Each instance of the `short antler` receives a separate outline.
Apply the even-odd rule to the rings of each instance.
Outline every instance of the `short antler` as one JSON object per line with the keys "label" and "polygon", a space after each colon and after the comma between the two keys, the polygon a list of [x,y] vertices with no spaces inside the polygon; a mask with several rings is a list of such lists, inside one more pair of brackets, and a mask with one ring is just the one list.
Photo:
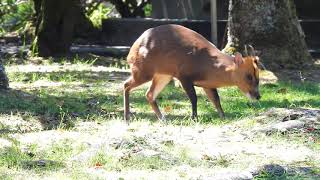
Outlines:
{"label": "short antler", "polygon": [[[255,50],[252,45],[248,45],[250,49],[250,55],[252,56],[256,56]],[[262,68],[264,70],[268,70],[266,68],[260,60],[258,58],[257,62]]]}
{"label": "short antler", "polygon": [[255,53],[255,51],[252,45],[248,45],[250,49],[250,55],[252,56],[256,56]]}
{"label": "short antler", "polygon": [[244,56],[248,56],[248,54],[247,45],[243,46],[245,47]]}

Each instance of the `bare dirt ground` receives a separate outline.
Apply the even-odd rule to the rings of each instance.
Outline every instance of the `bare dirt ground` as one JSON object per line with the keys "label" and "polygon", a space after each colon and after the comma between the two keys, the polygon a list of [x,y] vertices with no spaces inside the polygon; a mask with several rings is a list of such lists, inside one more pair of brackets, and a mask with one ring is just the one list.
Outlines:
{"label": "bare dirt ground", "polygon": [[[39,151],[45,150],[53,144],[61,142],[72,146],[85,146],[85,150],[66,160],[66,170],[72,169],[72,163],[84,164],[99,152],[103,152],[119,161],[124,161],[129,158],[158,158],[158,167],[141,167],[137,164],[132,164],[135,168],[124,170],[110,169],[106,166],[113,166],[107,163],[100,166],[85,166],[80,170],[91,175],[93,179],[117,179],[121,178],[128,179],[251,179],[258,174],[265,171],[281,175],[286,174],[290,177],[298,177],[310,179],[320,178],[320,174],[314,172],[313,168],[319,168],[320,162],[319,150],[314,149],[305,144],[290,140],[290,132],[296,131],[303,132],[311,128],[320,129],[320,110],[297,109],[293,110],[273,108],[257,117],[247,118],[238,122],[222,126],[207,126],[196,124],[188,127],[182,126],[166,125],[162,123],[133,122],[129,126],[122,121],[116,120],[105,123],[87,122],[80,123],[72,130],[54,130],[25,133],[14,133],[9,136],[21,144],[22,149],[27,149],[30,144],[37,146]],[[8,119],[2,116],[0,122],[11,128],[10,130],[41,126],[36,124],[29,124],[18,118],[12,116]],[[8,175],[12,172],[17,179],[41,178],[35,175],[8,171]],[[58,175],[63,177],[65,172],[58,172],[51,174],[46,174],[46,178],[53,178]],[[0,139],[1,147],[10,146],[10,142],[4,139]],[[45,166],[50,161],[45,159],[38,162]],[[287,138],[283,138],[284,134],[289,135]]]}

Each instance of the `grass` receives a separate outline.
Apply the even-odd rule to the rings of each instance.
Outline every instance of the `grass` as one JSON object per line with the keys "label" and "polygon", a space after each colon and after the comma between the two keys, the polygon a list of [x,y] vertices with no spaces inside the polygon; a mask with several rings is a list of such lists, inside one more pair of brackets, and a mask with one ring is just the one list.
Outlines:
{"label": "grass", "polygon": [[18,147],[14,146],[15,147],[10,147],[1,152],[0,166],[2,167],[11,168],[20,167],[22,166],[24,161],[28,161],[32,159],[27,155],[28,154],[22,152]]}
{"label": "grass", "polygon": [[[73,146],[75,145],[67,139],[52,144],[44,149],[39,149],[36,144],[31,144],[27,147],[22,147],[21,145],[17,144],[0,150],[0,175],[1,179],[16,179],[12,177],[21,177],[21,173],[26,175],[23,175],[23,179],[28,179],[36,177],[41,177],[45,175],[47,177],[51,175],[55,178],[64,178],[68,177],[73,178],[83,178],[88,179],[90,176],[83,172],[81,163],[75,162],[69,159],[82,152],[86,149],[84,145]],[[60,172],[64,169],[68,169],[69,172]]]}
{"label": "grass", "polygon": [[190,154],[190,153],[187,148],[184,147],[180,148],[182,147],[178,148],[177,149],[177,159],[179,159],[179,163],[182,164],[187,164],[191,166],[192,167],[202,167],[209,168],[218,166],[221,167],[228,167],[231,161],[226,157],[222,155],[218,155],[217,157],[213,157],[206,155],[204,155],[201,159],[201,160],[193,158],[192,157]]}
{"label": "grass", "polygon": [[281,175],[275,175],[275,174],[264,171],[263,172],[259,174],[259,175],[254,178],[254,180],[288,180],[286,179],[297,180],[304,179],[303,177],[299,175],[289,176],[289,175],[285,173]]}
{"label": "grass", "polygon": [[50,146],[45,149],[39,150],[36,144],[32,144],[25,148],[21,148],[17,143],[14,146],[3,149],[0,151],[1,155],[0,160],[0,167],[5,167],[11,169],[31,169],[39,171],[39,172],[44,170],[53,171],[58,170],[65,166],[64,161],[75,155],[76,155],[85,150],[84,146],[73,147],[71,142],[66,139],[63,141],[51,144]]}
{"label": "grass", "polygon": [[169,151],[162,152],[162,155],[157,155],[147,156],[140,154],[128,153],[120,157],[116,157],[112,155],[106,153],[106,151],[102,149],[92,156],[89,162],[89,166],[98,168],[102,168],[108,171],[115,171],[138,170],[168,170],[175,167],[185,165],[196,168],[199,167],[208,168],[217,166],[224,167],[228,167],[230,160],[224,156],[212,157],[207,156],[201,160],[190,157],[190,153],[186,148],[182,147],[178,147]]}
{"label": "grass", "polygon": [[[80,64],[73,67],[74,69],[65,69],[61,71],[45,72],[10,72],[9,66],[9,77],[12,83],[26,88],[21,88],[22,92],[13,90],[6,92],[0,94],[0,111],[7,113],[30,113],[35,116],[42,115],[56,119],[66,124],[66,128],[73,124],[69,123],[78,119],[87,120],[97,116],[100,116],[106,119],[111,117],[122,118],[122,88],[121,83],[128,74],[126,73],[102,71],[95,72],[91,71],[92,64],[86,65],[79,70],[75,68],[83,66]],[[199,99],[198,102],[199,123],[218,124],[232,121],[249,116],[253,116],[272,107],[295,107],[320,108],[320,84],[304,83],[297,84],[290,82],[283,82],[273,84],[265,84],[260,86],[262,97],[261,101],[254,106],[248,105],[248,101],[237,88],[223,88],[219,90],[222,106],[227,116],[227,120],[220,120],[214,108],[205,96],[201,89],[197,89]],[[191,106],[188,99],[182,89],[170,84],[165,89],[159,96],[158,99],[161,109],[167,115],[167,119],[174,124],[188,124],[193,122],[190,120]],[[134,117],[137,120],[155,121],[156,119],[146,100],[145,95],[146,87],[132,92],[131,99],[133,109],[136,113]],[[113,80],[114,76],[121,77]]]}
{"label": "grass", "polygon": [[313,177],[311,177],[303,173],[294,174],[290,174],[287,172],[283,172],[285,173],[278,174],[274,172],[262,171],[258,176],[254,177],[254,180],[296,180],[313,179],[318,179],[317,175],[319,175],[319,169],[311,169],[313,175],[316,175]]}
{"label": "grass", "polygon": [[[122,121],[123,110],[122,83],[129,75],[126,69],[115,67],[95,66],[93,61],[88,61],[84,63],[79,60],[73,62],[53,63],[38,66],[32,65],[8,65],[7,69],[12,89],[0,92],[0,117],[10,119],[20,119],[27,122],[39,123],[43,130],[55,129],[62,131],[73,131],[80,122],[95,122],[99,125],[112,120]],[[0,119],[1,138],[8,139],[13,142],[13,146],[0,149],[0,176],[6,178],[17,177],[18,172],[26,172],[31,175],[44,176],[55,176],[64,178],[68,177],[72,179],[90,178],[90,173],[85,172],[85,168],[100,168],[108,172],[113,171],[117,172],[133,170],[168,171],[178,166],[187,165],[193,168],[228,168],[232,166],[234,160],[229,157],[222,155],[216,157],[204,156],[200,159],[193,158],[188,148],[176,144],[172,141],[167,141],[162,144],[159,151],[166,156],[150,156],[132,155],[132,151],[137,147],[152,148],[144,138],[134,136],[130,143],[120,148],[123,152],[129,152],[125,156],[119,157],[103,149],[93,154],[86,163],[70,160],[74,157],[87,150],[91,145],[74,143],[72,139],[64,139],[53,143],[44,149],[35,144],[24,147],[14,140],[11,135],[39,131],[31,128],[24,128],[24,124],[18,125],[19,128],[10,128],[8,124],[2,124]],[[158,97],[160,108],[166,114],[169,125],[179,125],[192,127],[199,124],[203,126],[212,125],[216,126],[235,122],[243,118],[253,117],[272,107],[295,107],[320,108],[320,83],[310,83],[280,82],[271,84],[264,84],[260,86],[262,97],[261,101],[255,105],[250,104],[244,95],[236,87],[219,89],[222,106],[228,119],[220,120],[216,111],[200,88],[196,88],[198,96],[198,110],[199,118],[197,123],[190,119],[191,111],[191,105],[183,90],[170,83]],[[132,92],[130,96],[134,122],[147,122],[151,124],[157,120],[145,98],[146,85]],[[273,136],[274,139],[287,144],[293,143],[308,144],[307,140],[311,136],[319,140],[319,131],[315,130],[308,134],[294,133],[282,134],[278,137]],[[255,179],[271,179],[278,178],[268,172],[263,172]],[[245,125],[249,128],[255,126],[256,121],[248,120]],[[312,143],[309,147],[319,152],[319,143]],[[291,175],[284,174],[280,179],[290,179]],[[39,160],[44,160],[46,165],[39,165]],[[310,161],[308,165],[317,167],[319,165],[309,164],[317,161]],[[139,129],[131,129],[134,134]],[[187,176],[183,172],[180,176]],[[319,171],[315,168],[314,173]],[[298,180],[300,175],[296,175]]]}

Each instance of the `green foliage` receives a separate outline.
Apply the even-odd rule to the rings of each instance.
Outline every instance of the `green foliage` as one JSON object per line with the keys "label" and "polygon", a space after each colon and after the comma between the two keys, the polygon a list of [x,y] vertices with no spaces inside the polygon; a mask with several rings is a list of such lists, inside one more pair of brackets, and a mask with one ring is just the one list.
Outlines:
{"label": "green foliage", "polygon": [[108,13],[109,15],[112,10],[112,8],[110,7],[105,6],[103,3],[100,3],[95,10],[92,11],[91,14],[88,14],[89,19],[90,19],[95,27],[100,28],[101,28],[102,24],[102,22],[103,20],[108,18]]}
{"label": "green foliage", "polygon": [[8,0],[2,0],[0,3],[0,34],[3,33],[18,30],[23,30],[29,21],[31,21],[33,13],[33,7],[32,1],[28,1]]}
{"label": "green foliage", "polygon": [[146,17],[150,17],[152,14],[152,5],[151,4],[147,4],[146,6],[145,4],[144,10]]}

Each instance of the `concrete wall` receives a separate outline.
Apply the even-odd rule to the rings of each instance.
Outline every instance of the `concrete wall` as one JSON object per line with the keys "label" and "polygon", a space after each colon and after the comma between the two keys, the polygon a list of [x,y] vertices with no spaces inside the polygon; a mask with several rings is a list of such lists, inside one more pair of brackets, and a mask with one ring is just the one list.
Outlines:
{"label": "concrete wall", "polygon": [[152,18],[156,18],[161,19],[161,18],[170,19],[184,19],[205,20],[209,20],[210,16],[210,0],[158,0],[152,0],[151,2],[153,7],[152,12]]}
{"label": "concrete wall", "polygon": [[[112,45],[116,46],[120,45],[127,46],[131,46],[132,44],[146,29],[164,24],[181,24],[194,30],[201,34],[208,39],[211,40],[210,34],[211,30],[210,23],[210,16],[197,13],[209,0],[157,0],[152,0],[154,13],[153,16],[160,19],[108,19],[103,22],[102,33],[96,43],[107,45]],[[297,10],[300,18],[305,19],[320,19],[320,11],[318,11],[318,7],[320,7],[320,0],[295,0],[297,4]],[[308,46],[314,48],[320,48],[320,21],[305,21],[301,22],[303,30],[304,29]],[[217,0],[217,5],[218,23],[218,47],[221,47],[222,39],[225,33],[226,21],[220,21],[227,19],[228,7],[228,0]],[[189,8],[194,7],[193,12],[183,13],[181,9],[182,7]],[[167,3],[166,5],[168,12],[167,16],[165,16],[163,3]],[[199,21],[190,21],[186,19],[204,19]],[[169,18],[169,20],[160,20],[162,18]],[[155,8],[157,4],[159,2],[159,8]],[[178,20],[174,18],[184,18],[186,18]],[[210,13],[210,4],[209,6],[209,15]],[[177,1],[181,3],[177,4]]]}
{"label": "concrete wall", "polygon": [[[161,18],[168,19],[182,19],[205,20],[210,20],[210,0],[151,0],[153,9],[152,14],[152,18],[163,19]],[[228,0],[217,0],[217,11],[218,19],[227,19],[228,9]]]}
{"label": "concrete wall", "polygon": [[319,11],[320,5],[320,0],[294,0],[296,5],[297,13],[299,17],[299,18],[306,19],[320,19],[320,9]]}
{"label": "concrete wall", "polygon": [[[210,0],[151,0],[153,8],[152,16],[153,18],[182,19],[193,19],[210,20]],[[301,18],[315,19],[316,18],[320,19],[320,0],[294,0],[297,8],[298,16]],[[228,13],[228,8],[229,0],[217,0],[217,9],[218,19],[222,20],[223,19],[227,19]]]}
{"label": "concrete wall", "polygon": [[[210,21],[202,20],[181,20],[173,19],[169,20],[153,19],[133,19],[127,18],[129,19],[108,19],[103,22],[102,29],[102,35],[99,40],[105,45],[124,46],[131,46],[136,39],[146,30],[150,28],[165,24],[179,24],[189,28],[203,35],[205,38],[210,39],[211,30]],[[219,27],[223,27],[226,25],[221,25]],[[222,30],[217,32],[222,32]]]}

